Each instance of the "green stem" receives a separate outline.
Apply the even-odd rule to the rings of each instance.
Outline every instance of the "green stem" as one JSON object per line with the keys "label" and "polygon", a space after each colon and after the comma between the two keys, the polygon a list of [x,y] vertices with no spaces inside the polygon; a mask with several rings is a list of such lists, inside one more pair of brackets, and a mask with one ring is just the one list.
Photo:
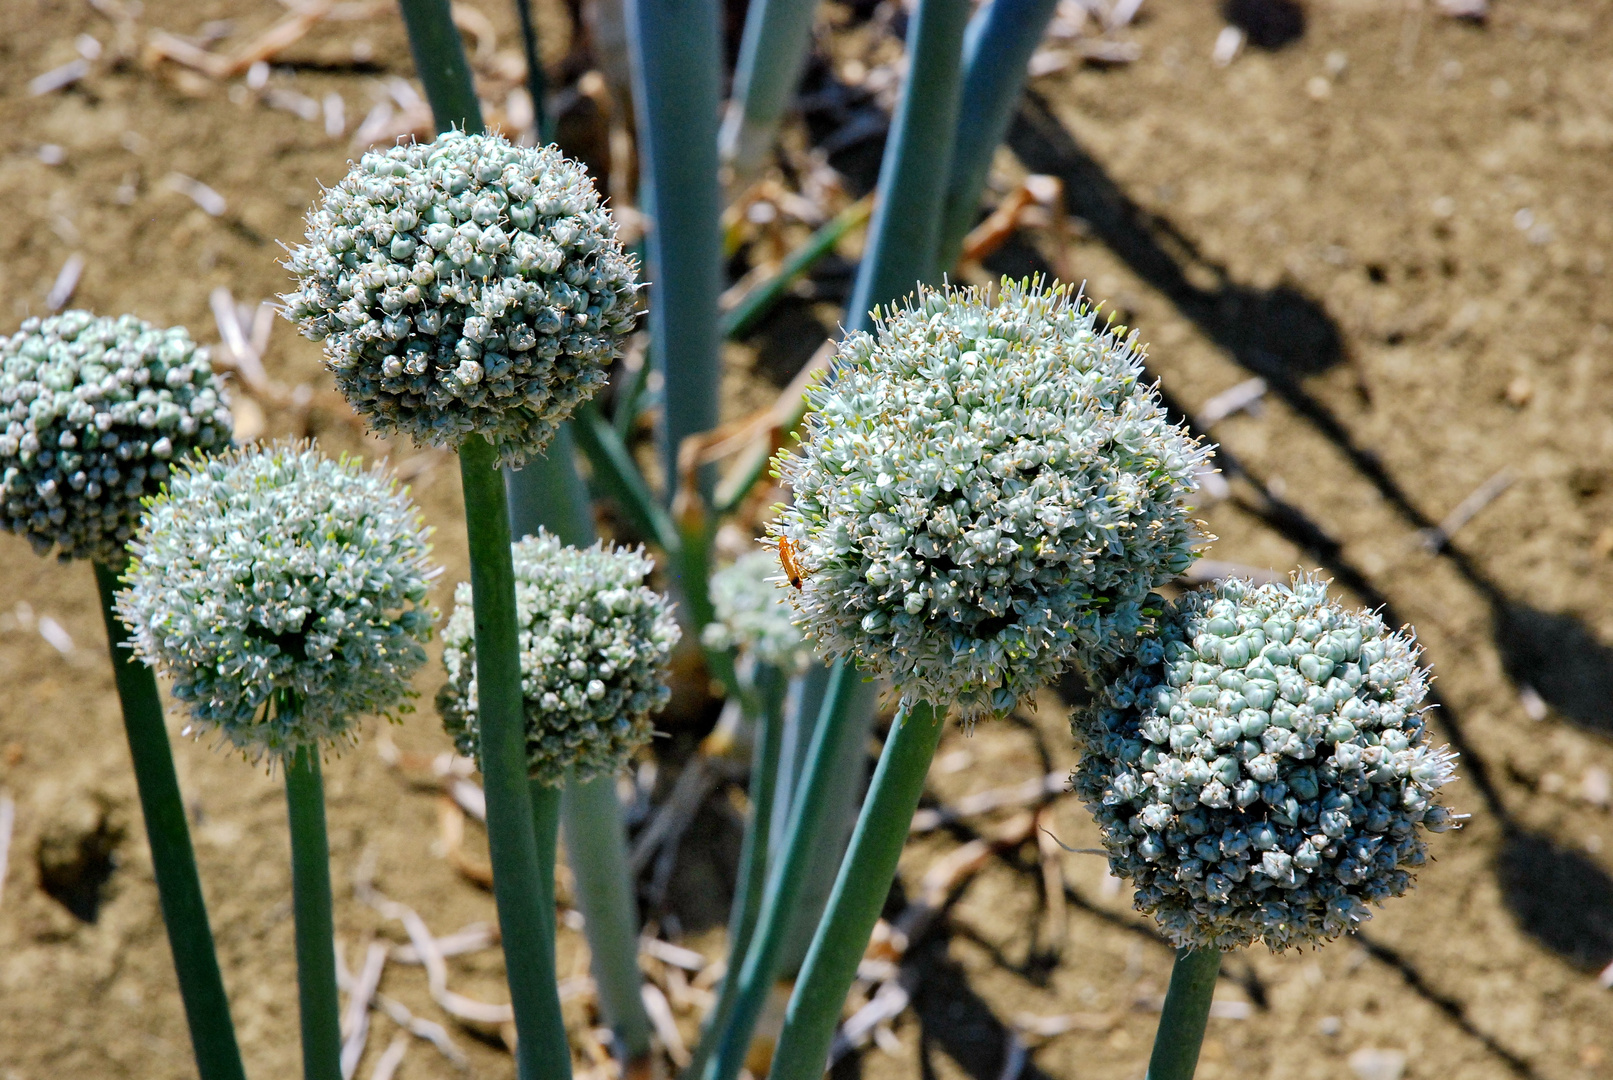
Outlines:
{"label": "green stem", "polygon": [[439,133],[453,128],[477,135],[484,131],[484,124],[462,39],[452,20],[449,0],[399,0],[416,69],[433,112],[436,129]]}
{"label": "green stem", "polygon": [[[542,925],[541,939],[548,949],[547,963],[552,969],[556,963],[555,946],[557,932],[556,917],[555,875],[562,800],[562,789],[529,779],[529,795],[532,807],[532,825],[538,860],[539,879],[538,894],[532,898]],[[565,1050],[566,1067],[569,1071],[569,1045],[562,1039],[559,1046]]]}
{"label": "green stem", "polygon": [[244,1073],[217,958],[164,721],[161,699],[152,670],[134,657],[128,630],[116,614],[117,575],[103,564],[93,564],[110,646],[110,652],[164,919],[201,1080],[244,1080]]}
{"label": "green stem", "polygon": [[781,119],[798,85],[810,50],[812,24],[817,5],[803,0],[751,0],[748,6],[730,100],[720,134],[720,154],[733,171],[730,188],[736,192],[749,185],[765,163]]}
{"label": "green stem", "polygon": [[803,872],[821,841],[827,801],[823,795],[834,783],[837,738],[850,725],[847,708],[858,696],[849,691],[861,678],[850,665],[837,665],[825,708],[834,710],[819,721],[798,792],[793,798],[785,842],[776,865],[770,869],[750,947],[738,971],[734,1003],[730,1017],[718,1017],[712,1026],[718,1040],[703,1075],[706,1080],[734,1080],[741,1068],[756,1025],[782,961],[790,921],[806,882]]}
{"label": "green stem", "polygon": [[520,1080],[548,1080],[570,1076],[570,1057],[560,1010],[554,966],[553,938],[544,932],[552,923],[552,912],[546,919],[538,899],[544,894],[543,874],[532,828],[533,810],[529,786],[510,529],[505,491],[492,445],[475,435],[460,445],[460,458],[470,556],[476,650],[477,704],[481,733],[480,753],[487,810],[487,827],[495,895],[517,1034],[517,1067]]}
{"label": "green stem", "polygon": [[579,407],[571,425],[579,445],[590,462],[597,485],[616,503],[636,531],[657,544],[672,558],[676,558],[681,541],[670,515],[651,493],[629,451],[614,427],[607,422],[593,403],[589,402]]}
{"label": "green stem", "polygon": [[[715,428],[719,420],[720,326],[718,303],[723,277],[717,151],[717,126],[722,78],[718,0],[625,0],[643,183],[642,205],[652,222],[647,237],[651,355],[664,374],[661,449],[670,498],[678,483],[678,451],[686,437]],[[716,472],[710,466],[701,471],[700,491],[708,499]]]}
{"label": "green stem", "polygon": [[884,153],[866,254],[861,265],[846,316],[847,329],[867,329],[873,307],[885,305],[912,291],[920,281],[929,282],[936,278],[939,229],[961,91],[959,73],[963,37],[970,10],[969,0],[920,0],[908,33],[909,72]]}
{"label": "green stem", "polygon": [[903,703],[886,741],[848,851],[840,869],[827,910],[819,925],[788,1006],[769,1080],[821,1080],[842,1007],[894,879],[901,851],[944,725],[944,715],[925,703]]}
{"label": "green stem", "polygon": [[716,1034],[728,1025],[739,997],[740,973],[754,938],[768,876],[769,854],[775,823],[774,811],[783,731],[782,701],[777,689],[782,677],[776,668],[759,668],[757,680],[761,685],[762,714],[757,720],[750,773],[751,815],[744,832],[735,889],[728,925],[727,975],[722,982],[717,1003],[705,1018],[700,1039],[683,1075],[693,1078],[702,1075],[716,1042]]}
{"label": "green stem", "polygon": [[[322,778],[317,747],[301,746],[283,759],[292,852],[294,917],[304,1080],[342,1080],[340,1024],[334,946],[331,881]],[[282,713],[294,707],[285,693],[276,693],[276,707]]]}
{"label": "green stem", "polygon": [[962,92],[939,241],[938,269],[948,270],[957,262],[966,234],[973,227],[996,147],[1002,142],[1026,81],[1028,64],[1057,6],[1057,0],[990,0],[970,22],[964,40]]}
{"label": "green stem", "polygon": [[[646,1058],[651,1050],[651,1027],[642,999],[642,980],[638,964],[639,921],[628,852],[627,834],[615,788],[615,776],[603,775],[581,784],[569,782],[562,793],[562,813],[570,864],[576,884],[578,906],[583,914],[602,1015],[614,1034],[623,1065]],[[624,1067],[623,1076],[632,1075],[632,1070]]]}
{"label": "green stem", "polygon": [[1177,950],[1171,978],[1145,1080],[1191,1080],[1195,1072],[1221,962],[1221,952],[1216,949],[1198,950],[1183,948]]}
{"label": "green stem", "polygon": [[[583,915],[602,1012],[617,1041],[624,1076],[633,1073],[627,1064],[646,1058],[651,1049],[650,1024],[642,999],[642,980],[638,964],[638,922],[633,879],[629,869],[627,835],[612,776],[602,775],[584,783],[567,782],[561,793],[560,804],[570,864],[576,883],[578,906]],[[579,417],[561,428],[546,457],[532,460],[522,471],[506,471],[512,518],[518,532],[532,535],[541,525],[557,535],[564,543],[583,546],[595,540],[590,504],[574,463],[569,433],[587,421]],[[542,833],[538,835],[540,855],[546,850]]]}

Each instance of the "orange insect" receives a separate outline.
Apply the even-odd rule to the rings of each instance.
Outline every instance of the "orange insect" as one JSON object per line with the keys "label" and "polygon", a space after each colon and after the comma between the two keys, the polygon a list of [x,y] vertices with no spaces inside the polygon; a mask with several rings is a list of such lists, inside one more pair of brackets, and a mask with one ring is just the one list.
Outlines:
{"label": "orange insect", "polygon": [[802,589],[802,583],[807,574],[801,567],[798,561],[796,549],[787,537],[780,536],[778,540],[778,552],[782,568],[790,584],[797,590]]}

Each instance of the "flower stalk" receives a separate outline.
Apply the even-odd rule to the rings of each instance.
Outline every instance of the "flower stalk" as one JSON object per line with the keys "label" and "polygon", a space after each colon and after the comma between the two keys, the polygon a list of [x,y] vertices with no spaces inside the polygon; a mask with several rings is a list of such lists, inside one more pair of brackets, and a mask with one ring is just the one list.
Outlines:
{"label": "flower stalk", "polygon": [[117,574],[102,562],[93,563],[117,686],[167,933],[201,1080],[244,1080],[244,1073],[204,900],[154,673],[131,653],[129,630],[116,615]]}
{"label": "flower stalk", "polygon": [[[293,901],[304,1078],[308,1080],[342,1080],[339,1006],[335,961],[331,879],[322,776],[317,746],[302,745],[283,758],[292,854]],[[294,695],[284,692],[276,695],[275,709],[283,716],[292,717],[297,707]]]}
{"label": "flower stalk", "polygon": [[555,977],[552,903],[546,916],[540,898],[553,892],[553,855],[549,854],[547,881],[533,828],[534,814],[529,782],[510,528],[504,487],[491,443],[474,436],[460,446],[474,608],[480,763],[486,795],[489,847],[494,876],[494,892],[518,1037],[516,1051],[518,1074],[524,1080],[570,1077],[570,1059]]}
{"label": "flower stalk", "polygon": [[1171,978],[1145,1080],[1192,1080],[1200,1052],[1221,962],[1221,950],[1212,947],[1198,949],[1183,947],[1176,951]]}
{"label": "flower stalk", "polygon": [[841,1009],[886,898],[944,723],[944,714],[923,701],[903,703],[889,733],[833,891],[792,994],[770,1072],[770,1080],[818,1080],[822,1076]]}

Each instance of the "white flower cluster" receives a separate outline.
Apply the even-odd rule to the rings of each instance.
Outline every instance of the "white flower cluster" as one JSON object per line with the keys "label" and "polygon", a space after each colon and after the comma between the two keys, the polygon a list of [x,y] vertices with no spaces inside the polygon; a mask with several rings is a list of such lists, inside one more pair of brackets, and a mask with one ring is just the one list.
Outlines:
{"label": "white flower cluster", "polygon": [[1005,281],[995,303],[973,289],[922,290],[913,306],[883,314],[876,335],[848,334],[828,375],[811,386],[804,454],[777,459],[794,498],[771,528],[792,543],[806,578],[794,597],[803,628],[830,657],[850,655],[909,695],[958,708],[965,719],[1006,712],[1081,655],[1111,655],[1141,624],[1153,590],[1189,566],[1199,534],[1183,500],[1207,451],[1168,420],[1144,374],[1134,339],[1108,333],[1095,312],[1064,291]]}
{"label": "white flower cluster", "polygon": [[[132,630],[137,654],[173,679],[172,693],[204,729],[215,729],[252,759],[351,738],[357,717],[407,712],[411,678],[424,663],[436,613],[428,603],[429,544],[418,510],[390,476],[347,459],[330,460],[306,444],[280,443],[182,463],[161,495],[151,501],[134,543],[117,610]],[[301,708],[282,714],[267,706],[275,691],[289,691]]]}
{"label": "white flower cluster", "polygon": [[[571,777],[578,781],[617,771],[654,734],[649,715],[665,706],[670,694],[664,671],[681,633],[666,598],[642,584],[654,563],[640,550],[619,550],[602,542],[585,549],[565,545],[544,529],[512,545],[530,777],[556,787]],[[443,661],[449,678],[436,699],[446,728],[463,754],[479,756],[474,621],[471,586],[462,582],[455,591],[456,608],[445,629]]]}
{"label": "white flower cluster", "polygon": [[788,676],[802,673],[815,661],[812,649],[793,620],[793,610],[784,594],[782,575],[776,554],[765,549],[747,554],[711,576],[709,589],[716,620],[703,628],[702,643],[715,650],[738,648],[749,652],[762,662],[777,668]]}
{"label": "white flower cluster", "polygon": [[1288,587],[1229,580],[1174,601],[1134,652],[1093,680],[1097,701],[1072,724],[1086,751],[1073,778],[1076,790],[1098,819],[1113,871],[1136,882],[1135,906],[1152,914],[1177,946],[1233,948],[1260,938],[1275,950],[1333,939],[1371,917],[1367,905],[1405,893],[1425,856],[1424,831],[1445,831],[1458,819],[1434,799],[1453,778],[1453,754],[1429,744],[1423,712],[1428,679],[1410,636],[1389,630],[1375,613],[1348,611],[1327,599],[1325,583],[1307,577]]}
{"label": "white flower cluster", "polygon": [[143,498],[156,493],[174,463],[195,449],[228,445],[231,435],[231,418],[220,382],[212,372],[207,350],[197,347],[182,328],[161,330],[132,316],[106,318],[75,310],[44,319],[28,318],[16,334],[0,339],[0,465],[2,476],[0,527],[28,538],[41,556],[55,548],[60,559],[87,558],[118,568],[127,558],[123,547],[134,531]]}
{"label": "white flower cluster", "polygon": [[635,320],[635,264],[616,241],[616,227],[583,168],[552,147],[519,148],[500,136],[446,132],[429,144],[409,144],[367,153],[308,216],[307,244],[292,251],[288,263],[301,287],[285,297],[288,315],[310,339],[322,340],[340,392],[380,433],[405,432],[424,445],[455,445],[474,432],[494,443],[501,463],[518,466],[545,447],[559,423],[606,382],[606,369]]}

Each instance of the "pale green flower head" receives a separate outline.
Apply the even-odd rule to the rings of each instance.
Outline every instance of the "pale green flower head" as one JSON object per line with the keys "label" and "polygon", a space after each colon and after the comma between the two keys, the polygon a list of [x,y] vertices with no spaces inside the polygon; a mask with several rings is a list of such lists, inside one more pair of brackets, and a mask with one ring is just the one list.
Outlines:
{"label": "pale green flower head", "polygon": [[804,630],[830,658],[850,656],[909,696],[956,707],[965,720],[1007,712],[1078,658],[1112,655],[1158,601],[1151,591],[1187,568],[1201,536],[1185,502],[1207,451],[1168,419],[1145,375],[1134,336],[1121,338],[1066,289],[1005,281],[994,302],[976,289],[924,289],[908,308],[883,312],[874,333],[849,333],[828,373],[808,389],[809,413],[802,452],[776,459],[794,498],[770,528],[792,543],[805,578],[792,596]]}
{"label": "pale green flower head", "polygon": [[[435,616],[426,593],[436,572],[429,564],[428,532],[407,493],[381,467],[366,468],[353,459],[331,460],[308,444],[283,442],[185,462],[149,505],[131,548],[133,555],[117,610],[132,630],[136,654],[173,680],[172,692],[203,730],[216,730],[251,759],[352,740],[360,716],[393,717],[409,709],[412,676],[424,665]],[[283,714],[267,706],[276,690],[290,692],[301,709]]]}
{"label": "pale green flower head", "polygon": [[[620,550],[602,541],[588,548],[571,547],[542,529],[511,546],[516,578],[517,617],[530,777],[553,787],[570,778],[578,782],[615,772],[654,734],[650,715],[664,707],[670,696],[665,669],[681,633],[667,598],[642,584],[654,565],[642,550]],[[436,697],[445,728],[463,754],[479,756],[474,620],[471,585],[460,583],[444,637],[443,661],[449,678]]]}
{"label": "pale green flower head", "polygon": [[1435,801],[1440,788],[1454,779],[1451,750],[1430,745],[1425,717],[1428,676],[1410,632],[1392,632],[1374,612],[1348,610],[1328,599],[1325,582],[1303,577],[1289,587],[1228,580],[1174,601],[1130,654],[1103,669],[1092,679],[1097,700],[1072,722],[1085,750],[1073,784],[1098,820],[1114,874],[1134,880],[1136,907],[1154,916],[1176,946],[1234,948],[1260,939],[1273,949],[1325,942],[1357,927],[1371,916],[1368,906],[1405,893],[1426,856],[1425,833],[1450,829],[1459,818]]}
{"label": "pale green flower head", "polygon": [[284,297],[287,314],[310,339],[322,341],[338,387],[356,410],[382,435],[403,431],[425,446],[456,445],[474,433],[493,443],[501,464],[518,466],[543,450],[561,421],[605,383],[609,365],[635,321],[635,264],[616,239],[616,226],[583,167],[552,147],[522,148],[495,134],[473,135],[451,130],[428,144],[411,143],[366,153],[308,216],[307,244],[292,250],[288,263],[300,288]]}
{"label": "pale green flower head", "polygon": [[134,532],[144,498],[156,493],[176,462],[194,451],[229,445],[232,420],[220,380],[213,374],[207,350],[196,346],[183,328],[160,329],[129,315],[108,319],[77,310],[25,321],[18,332],[0,342],[0,528],[27,537],[40,556],[54,549],[61,560],[92,559],[116,568],[126,562],[125,544]]}
{"label": "pale green flower head", "polygon": [[709,648],[720,650],[737,648],[789,675],[802,673],[815,661],[811,647],[793,621],[794,613],[784,593],[785,583],[776,554],[768,550],[760,550],[747,554],[712,575],[709,588],[716,619],[702,630],[702,643]]}

